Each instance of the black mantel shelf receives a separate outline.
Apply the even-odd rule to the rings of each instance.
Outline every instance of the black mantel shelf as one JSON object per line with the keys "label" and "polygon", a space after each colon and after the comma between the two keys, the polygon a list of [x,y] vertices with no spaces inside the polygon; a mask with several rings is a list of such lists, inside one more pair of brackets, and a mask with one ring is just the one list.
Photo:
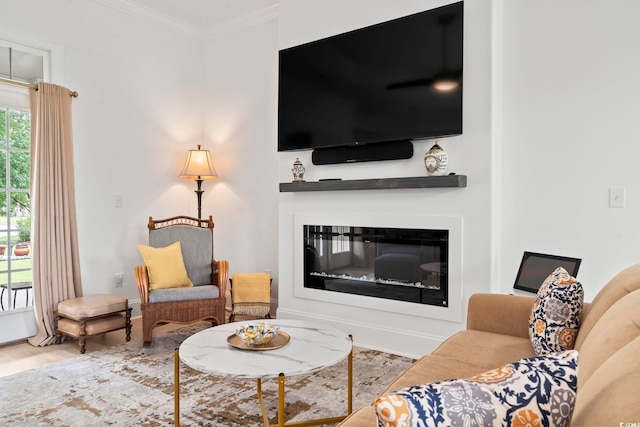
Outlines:
{"label": "black mantel shelf", "polygon": [[467,179],[466,175],[446,175],[444,176],[430,176],[376,179],[344,180],[329,180],[306,182],[298,182],[280,183],[279,188],[280,192],[330,191],[349,190],[368,190],[391,189],[414,188],[430,188],[467,187]]}

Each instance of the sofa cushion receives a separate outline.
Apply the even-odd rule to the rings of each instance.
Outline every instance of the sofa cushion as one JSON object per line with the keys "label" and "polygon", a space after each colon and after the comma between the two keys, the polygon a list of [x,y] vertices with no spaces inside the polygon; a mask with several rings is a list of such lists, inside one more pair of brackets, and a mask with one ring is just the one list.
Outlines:
{"label": "sofa cushion", "polygon": [[530,339],[526,338],[474,330],[466,330],[457,333],[446,340],[432,353],[433,355],[444,356],[457,359],[462,362],[469,363],[481,367],[480,372],[500,366],[522,358],[535,356]]}
{"label": "sofa cushion", "polygon": [[181,242],[177,242],[163,247],[155,247],[139,244],[137,246],[143,258],[148,271],[149,279],[149,290],[173,288],[188,287],[194,286],[189,278],[184,264],[181,247]]}
{"label": "sofa cushion", "polygon": [[584,313],[582,317],[581,324],[575,344],[575,349],[581,352],[581,347],[592,329],[606,311],[621,298],[634,291],[640,289],[640,262],[627,268],[615,275],[598,293]]}
{"label": "sofa cushion", "polygon": [[480,365],[459,360],[453,357],[441,356],[431,354],[424,356],[415,362],[393,381],[389,385],[381,394],[387,394],[403,388],[418,384],[423,384],[456,377],[458,378],[472,376],[485,371],[491,367]]}
{"label": "sofa cushion", "polygon": [[377,422],[377,417],[374,406],[365,406],[352,413],[343,420],[338,426],[347,425],[350,427],[375,427]]}
{"label": "sofa cushion", "polygon": [[529,333],[535,353],[541,355],[565,350],[573,349],[580,322],[580,316],[583,306],[584,291],[581,284],[575,278],[571,277],[564,268],[559,267],[546,279],[539,289],[537,296],[532,308],[531,316],[529,320]]}
{"label": "sofa cushion", "polygon": [[576,351],[567,351],[517,361],[467,379],[446,380],[424,385],[418,385],[400,390],[392,394],[379,397],[374,404],[380,427],[396,427],[457,426],[550,425],[561,427],[569,424],[576,396],[578,355]]}
{"label": "sofa cushion", "polygon": [[585,383],[580,385],[573,417],[572,418],[572,426],[637,426],[640,421],[640,405],[637,400],[640,395],[640,336],[608,358],[588,379]]}
{"label": "sofa cushion", "polygon": [[582,345],[580,352],[580,363],[579,386],[583,385],[600,366],[611,356],[630,342],[640,336],[640,291],[636,290],[622,298],[601,316],[600,321],[596,323]]}

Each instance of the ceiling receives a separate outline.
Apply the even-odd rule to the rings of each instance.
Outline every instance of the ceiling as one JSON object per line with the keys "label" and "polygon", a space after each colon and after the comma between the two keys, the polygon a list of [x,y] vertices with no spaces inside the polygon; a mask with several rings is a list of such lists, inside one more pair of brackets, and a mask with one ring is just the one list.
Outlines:
{"label": "ceiling", "polygon": [[279,0],[128,0],[132,3],[182,22],[188,25],[202,30],[221,25],[225,23],[243,18],[255,11],[261,10],[277,4]]}

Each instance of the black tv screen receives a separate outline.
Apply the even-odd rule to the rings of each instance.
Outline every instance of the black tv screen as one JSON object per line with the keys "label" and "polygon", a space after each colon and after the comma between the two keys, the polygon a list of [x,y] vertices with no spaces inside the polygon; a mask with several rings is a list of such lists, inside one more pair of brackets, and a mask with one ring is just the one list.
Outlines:
{"label": "black tv screen", "polygon": [[[279,58],[278,151],[368,144],[372,143],[456,135],[462,133],[463,1],[280,51]],[[444,91],[436,88],[446,80],[453,83],[454,88]]]}

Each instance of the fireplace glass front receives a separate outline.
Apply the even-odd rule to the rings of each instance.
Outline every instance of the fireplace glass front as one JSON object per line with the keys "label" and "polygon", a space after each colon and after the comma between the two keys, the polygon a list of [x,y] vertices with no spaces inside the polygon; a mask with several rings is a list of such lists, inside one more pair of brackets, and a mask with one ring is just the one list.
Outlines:
{"label": "fireplace glass front", "polygon": [[448,230],[432,230],[368,227],[324,225],[304,225],[304,286],[308,288],[447,307],[448,303]]}

